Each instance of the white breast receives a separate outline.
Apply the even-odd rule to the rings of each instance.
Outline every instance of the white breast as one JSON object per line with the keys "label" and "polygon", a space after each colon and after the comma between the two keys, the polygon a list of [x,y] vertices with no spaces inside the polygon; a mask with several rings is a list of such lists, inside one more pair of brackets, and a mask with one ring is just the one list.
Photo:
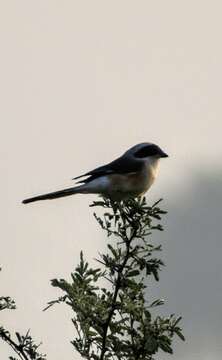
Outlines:
{"label": "white breast", "polygon": [[153,157],[150,158],[145,160],[146,164],[146,166],[147,170],[151,176],[155,179],[157,177],[159,170],[159,159],[157,158],[151,158]]}
{"label": "white breast", "polygon": [[145,179],[146,177],[146,182],[145,191],[147,191],[153,183],[155,180],[158,174],[159,166],[159,159],[153,158],[149,158],[151,159],[147,159],[145,163],[146,164],[145,168],[146,174]]}

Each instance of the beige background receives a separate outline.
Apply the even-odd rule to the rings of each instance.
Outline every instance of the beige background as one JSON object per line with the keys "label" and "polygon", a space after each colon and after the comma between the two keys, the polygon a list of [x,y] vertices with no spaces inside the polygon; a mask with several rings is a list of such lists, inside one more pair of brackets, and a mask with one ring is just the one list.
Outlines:
{"label": "beige background", "polygon": [[[221,137],[222,125],[221,88],[222,76],[221,21],[222,1],[211,0],[83,1],[32,0],[8,1],[1,0],[0,5],[0,41],[1,45],[0,68],[1,130],[0,135],[1,159],[1,242],[0,263],[2,267],[0,295],[11,295],[16,301],[18,309],[14,312],[1,312],[1,322],[8,328],[24,331],[29,328],[37,342],[43,341],[42,352],[48,353],[48,360],[79,359],[68,342],[72,339],[73,330],[68,311],[61,306],[45,313],[41,311],[47,302],[61,294],[49,285],[49,280],[55,277],[67,277],[77,262],[80,248],[90,260],[104,245],[105,239],[94,220],[88,205],[95,197],[79,196],[25,206],[21,204],[22,198],[71,185],[71,177],[111,160],[136,143],[146,141],[157,142],[171,157],[162,161],[159,178],[147,196],[150,202],[164,196],[164,207],[170,211],[164,222],[166,231],[153,237],[164,245],[163,257],[167,265],[162,274],[160,283],[152,285],[151,294],[168,300],[161,312],[182,314],[187,343],[177,342],[172,360],[219,360],[222,356],[221,304],[222,300],[221,267],[221,210],[222,196],[221,183],[222,167],[221,160],[222,150]],[[0,357],[5,360],[9,354],[7,346],[0,344]],[[162,360],[169,359],[165,354],[160,354]]]}

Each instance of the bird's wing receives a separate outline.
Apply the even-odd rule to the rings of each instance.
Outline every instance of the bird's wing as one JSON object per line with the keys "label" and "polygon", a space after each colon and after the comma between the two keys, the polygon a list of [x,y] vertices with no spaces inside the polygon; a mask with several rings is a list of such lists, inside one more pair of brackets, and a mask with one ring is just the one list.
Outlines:
{"label": "bird's wing", "polygon": [[84,174],[74,178],[73,180],[76,180],[82,177],[89,177],[85,180],[82,180],[78,182],[80,183],[82,182],[87,183],[101,176],[117,173],[115,174],[125,174],[140,171],[143,166],[143,163],[135,159],[126,157],[121,157],[105,165],[97,168]]}

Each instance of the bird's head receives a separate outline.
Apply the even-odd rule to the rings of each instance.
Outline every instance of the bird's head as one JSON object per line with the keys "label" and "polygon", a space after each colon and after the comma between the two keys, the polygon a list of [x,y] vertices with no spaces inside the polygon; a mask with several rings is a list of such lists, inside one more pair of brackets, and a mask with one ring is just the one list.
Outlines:
{"label": "bird's head", "polygon": [[152,158],[154,159],[158,159],[168,157],[168,156],[158,145],[151,143],[142,143],[138,144],[129,149],[125,154],[128,155],[132,156],[137,159],[144,159],[144,160]]}

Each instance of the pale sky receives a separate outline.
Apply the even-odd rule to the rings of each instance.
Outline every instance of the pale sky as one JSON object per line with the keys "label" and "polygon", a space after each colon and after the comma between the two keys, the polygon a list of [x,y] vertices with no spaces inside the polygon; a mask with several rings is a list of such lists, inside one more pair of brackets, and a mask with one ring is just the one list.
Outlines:
{"label": "pale sky", "polygon": [[[184,333],[188,341],[175,343],[173,356],[159,355],[160,360],[220,360],[222,356],[221,305],[222,301],[221,264],[222,145],[221,141],[222,123],[222,69],[221,21],[222,3],[218,0],[146,0],[79,1],[73,0],[34,0],[0,1],[0,36],[1,50],[0,65],[1,131],[0,135],[1,193],[1,242],[0,265],[3,269],[0,275],[1,295],[11,295],[17,303],[18,310],[1,312],[1,321],[8,329],[24,332],[30,328],[36,342],[44,342],[40,350],[54,360],[80,358],[69,343],[73,336],[73,329],[67,309],[61,306],[43,313],[44,304],[62,294],[50,286],[50,278],[67,278],[77,263],[81,248],[90,262],[105,244],[106,238],[95,222],[88,206],[95,196],[77,196],[23,206],[20,201],[27,197],[70,186],[72,177],[110,161],[138,142],[150,141],[159,144],[171,157],[162,161],[158,180],[146,196],[149,202],[164,197],[163,207],[170,211],[164,221],[166,232],[154,235],[154,240],[163,244],[163,257],[167,266],[163,269],[159,283],[152,286],[151,293],[168,301],[161,310],[164,314],[173,313],[183,316]],[[6,359],[10,353],[7,346],[0,344],[0,359]]]}

